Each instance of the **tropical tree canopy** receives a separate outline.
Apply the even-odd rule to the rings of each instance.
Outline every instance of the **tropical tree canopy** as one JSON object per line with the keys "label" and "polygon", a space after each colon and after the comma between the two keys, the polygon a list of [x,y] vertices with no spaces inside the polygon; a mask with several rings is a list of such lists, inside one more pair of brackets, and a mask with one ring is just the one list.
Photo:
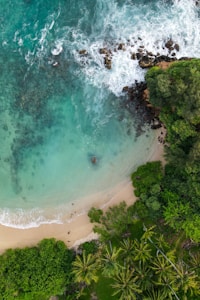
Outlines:
{"label": "tropical tree canopy", "polygon": [[[149,200],[149,196],[145,190],[143,198],[147,208],[158,207],[159,211],[164,204],[164,216],[168,224],[175,229],[184,229],[188,237],[197,242],[200,241],[199,215],[200,211],[200,59],[192,59],[190,60],[174,62],[168,69],[163,70],[158,67],[154,67],[149,70],[146,75],[147,86],[150,93],[150,102],[155,106],[159,107],[161,111],[159,116],[161,120],[167,128],[167,134],[166,139],[168,143],[165,148],[167,164],[164,171],[164,176],[162,182],[158,180],[158,184],[162,187],[159,197]],[[160,202],[160,209],[156,202]],[[136,179],[132,183],[137,184]]]}
{"label": "tropical tree canopy", "polygon": [[71,280],[71,273],[73,257],[73,252],[67,248],[65,244],[61,241],[57,241],[53,239],[45,239],[39,243],[37,247],[20,249],[7,250],[4,254],[0,256],[0,298],[5,300],[18,299],[47,299],[52,295],[56,295],[63,294]]}

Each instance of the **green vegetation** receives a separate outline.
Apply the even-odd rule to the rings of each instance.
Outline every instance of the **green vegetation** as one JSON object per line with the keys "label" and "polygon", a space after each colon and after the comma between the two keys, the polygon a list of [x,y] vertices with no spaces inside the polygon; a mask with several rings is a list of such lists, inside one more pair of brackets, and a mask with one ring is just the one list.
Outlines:
{"label": "green vegetation", "polygon": [[[149,162],[144,165],[140,166],[132,175],[132,182],[135,188],[135,195],[140,198],[140,206],[143,205],[143,209],[142,207],[141,210],[145,210],[141,213],[144,214],[144,211],[148,211],[145,216],[149,215],[149,217],[154,218],[152,219],[157,218],[160,214],[161,209],[160,200],[160,195],[162,187],[163,172],[163,168],[162,167],[161,162],[157,161],[158,162]],[[142,215],[139,216],[142,217]]]}
{"label": "green vegetation", "polygon": [[[90,299],[90,295],[95,294],[99,300],[114,299],[126,300],[155,299],[163,300],[172,299],[200,299],[200,286],[199,275],[200,269],[199,265],[200,261],[200,255],[196,253],[196,247],[190,247],[190,252],[181,246],[186,237],[183,233],[178,239],[173,240],[174,233],[170,230],[170,239],[167,231],[169,230],[166,225],[151,226],[148,228],[143,224],[142,220],[138,218],[137,210],[132,208],[128,212],[132,211],[132,224],[129,224],[128,233],[127,228],[123,227],[124,219],[120,221],[124,230],[115,231],[115,235],[109,235],[110,240],[104,240],[104,232],[100,239],[102,241],[97,252],[93,256],[95,266],[91,272],[91,276],[94,270],[99,279],[95,282],[90,282],[89,287],[81,290],[80,297],[81,300]],[[110,212],[102,213],[102,223],[96,224],[95,228],[102,228],[103,219],[107,219]],[[113,207],[112,212],[116,211],[120,214],[119,209],[123,204]],[[75,261],[79,261],[84,254],[76,257]],[[110,226],[112,222],[114,223],[114,218],[113,216]],[[161,233],[165,231],[165,236]]]}
{"label": "green vegetation", "polygon": [[135,192],[134,192],[137,197],[141,196],[142,194],[146,194],[149,196],[151,195],[154,189],[158,189],[154,187],[160,186],[159,185],[163,177],[163,172],[161,162],[157,161],[158,162],[149,162],[144,165],[140,166],[132,175],[132,181],[135,188]]}
{"label": "green vegetation", "polygon": [[67,291],[71,284],[72,277],[71,270],[72,268],[73,252],[65,247],[67,246],[63,242],[52,239],[46,239],[41,241],[37,247],[11,250],[7,250],[4,254],[0,256],[0,298],[4,300],[20,299],[35,300],[43,300],[48,299],[52,295],[60,295]]}
{"label": "green vegetation", "polygon": [[131,208],[132,207],[128,208],[125,202],[121,202],[119,206],[114,206],[109,208],[106,214],[102,214],[104,213],[99,209],[92,208],[89,212],[88,215],[92,223],[95,218],[98,212],[99,216],[99,217],[96,222],[99,224],[94,226],[94,232],[99,234],[102,241],[107,241],[113,238],[120,238],[122,234],[126,232],[131,224],[132,224],[132,212]]}
{"label": "green vegetation", "polygon": [[[82,244],[76,253],[66,248],[64,243],[53,239],[41,241],[37,247],[11,250],[7,250],[0,258],[0,294],[2,300],[26,299],[47,300],[52,295],[60,295],[59,300],[88,300],[96,296],[98,300],[105,300],[109,299],[118,300],[167,299],[181,299],[196,300],[200,298],[200,257],[197,244],[189,245],[190,251],[182,247],[185,237],[184,233],[177,238],[173,232],[166,226],[158,223],[157,226],[149,224],[147,228],[139,217],[135,206],[128,207],[123,202],[104,213],[101,210],[102,223],[96,223],[96,228],[101,228],[111,213],[112,217],[109,226],[109,239],[105,240],[105,233],[101,236],[99,242],[93,241]],[[126,210],[132,219],[128,227],[123,225],[126,220],[119,217],[117,229],[115,225],[115,216],[121,212],[123,217]],[[115,231],[110,234],[110,229],[114,227]],[[119,227],[121,223],[123,230]]]}
{"label": "green vegetation", "polygon": [[92,299],[105,300],[200,300],[200,253],[199,249],[200,235],[200,71],[200,59],[173,63],[168,70],[162,70],[157,67],[150,69],[146,76],[152,104],[160,108],[160,118],[167,128],[166,147],[166,165],[162,166],[161,162],[150,162],[138,168],[131,177],[138,199],[135,204],[129,207],[123,202],[116,206],[110,207],[105,213],[101,209],[91,208],[88,214],[90,220],[94,225],[94,232],[98,233],[99,237],[98,241],[92,241],[81,244],[76,252],[69,250],[63,242],[52,239],[41,241],[36,247],[20,249],[8,250],[0,256],[0,299],[5,300],[49,300],[51,295],[57,295],[60,300],[88,300]]}
{"label": "green vegetation", "polygon": [[[196,242],[200,242],[200,60],[194,59],[186,61],[174,62],[169,68],[165,70],[155,67],[149,70],[146,76],[147,85],[150,92],[150,100],[153,105],[161,108],[160,118],[167,128],[167,137],[166,156],[167,164],[164,171],[164,177],[161,184],[159,179],[158,183],[161,187],[161,191],[159,199],[160,204],[165,206],[163,215],[167,223],[173,228],[177,230],[182,229],[186,232],[187,236]],[[142,184],[146,189],[146,184]],[[147,193],[144,194],[149,197]]]}

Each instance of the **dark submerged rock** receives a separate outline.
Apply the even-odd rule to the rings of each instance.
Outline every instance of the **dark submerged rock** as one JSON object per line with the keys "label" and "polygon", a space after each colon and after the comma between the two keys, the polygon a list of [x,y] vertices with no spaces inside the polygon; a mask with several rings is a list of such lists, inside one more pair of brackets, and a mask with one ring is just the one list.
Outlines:
{"label": "dark submerged rock", "polygon": [[100,48],[99,51],[100,54],[109,55],[110,52],[109,51],[107,48]]}
{"label": "dark submerged rock", "polygon": [[131,59],[135,60],[136,58],[136,53],[132,53],[131,55]]}
{"label": "dark submerged rock", "polygon": [[165,47],[169,49],[170,50],[171,50],[174,43],[172,39],[170,39],[165,43]]}
{"label": "dark submerged rock", "polygon": [[80,50],[79,53],[80,55],[84,56],[88,54],[87,51],[88,50],[82,49],[84,50]]}
{"label": "dark submerged rock", "polygon": [[144,124],[151,124],[152,120],[155,116],[154,110],[152,107],[148,107],[143,95],[144,95],[144,91],[148,88],[145,82],[140,82],[139,84],[136,80],[135,83],[132,87],[124,87],[123,91],[127,94],[127,99],[124,104],[125,108],[131,113],[135,115],[136,113],[135,119],[137,119],[137,129],[138,135],[143,132],[142,128]]}
{"label": "dark submerged rock", "polygon": [[154,62],[155,65],[160,62],[166,61],[164,62],[169,62],[177,60],[178,59],[174,58],[164,55],[159,55],[161,56],[156,56]]}
{"label": "dark submerged rock", "polygon": [[126,50],[125,45],[124,43],[121,43],[119,44],[117,49],[120,50]]}
{"label": "dark submerged rock", "polygon": [[112,65],[112,61],[110,57],[108,56],[107,55],[104,59],[104,65],[105,65],[107,69],[111,69]]}
{"label": "dark submerged rock", "polygon": [[100,54],[104,56],[104,64],[107,69],[111,69],[112,65],[112,54],[111,50],[110,50],[106,48],[100,48],[99,51]]}
{"label": "dark submerged rock", "polygon": [[139,61],[139,64],[141,68],[148,68],[154,66],[154,60],[155,62],[154,58],[150,57],[146,55],[144,56],[142,56]]}
{"label": "dark submerged rock", "polygon": [[96,156],[92,156],[91,158],[91,162],[92,164],[96,164],[97,163],[97,159]]}
{"label": "dark submerged rock", "polygon": [[157,124],[152,124],[151,127],[151,129],[155,129],[153,130],[158,129],[162,127],[162,123],[161,122]]}
{"label": "dark submerged rock", "polygon": [[176,43],[170,38],[169,40],[165,42],[165,46],[168,50],[170,54],[173,50],[179,51],[180,48],[178,44]]}

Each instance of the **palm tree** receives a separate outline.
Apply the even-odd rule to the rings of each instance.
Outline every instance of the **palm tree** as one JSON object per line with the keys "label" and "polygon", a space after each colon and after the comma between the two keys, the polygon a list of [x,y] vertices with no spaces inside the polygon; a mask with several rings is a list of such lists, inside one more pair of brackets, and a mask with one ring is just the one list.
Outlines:
{"label": "palm tree", "polygon": [[169,300],[169,296],[168,293],[165,293],[167,292],[160,289],[153,289],[155,288],[151,289],[148,293],[147,291],[147,296],[144,296],[143,300]]}
{"label": "palm tree", "polygon": [[141,288],[143,292],[148,290],[152,288],[153,286],[153,272],[149,266],[149,264],[143,264],[140,260],[137,266],[135,266],[135,273],[138,279],[137,282],[140,287]]}
{"label": "palm tree", "polygon": [[115,247],[112,248],[111,244],[110,243],[110,248],[107,244],[103,249],[101,254],[100,255],[100,260],[102,269],[103,267],[102,274],[105,276],[110,277],[117,273],[120,266],[120,264],[117,260],[121,251],[121,248],[118,248],[118,249]]}
{"label": "palm tree", "polygon": [[191,296],[196,295],[200,295],[200,282],[198,279],[198,275],[194,273],[196,272],[190,268],[182,261],[180,261],[178,265],[179,272],[177,280],[177,283],[176,283],[180,289],[182,291],[183,295],[190,294]]}
{"label": "palm tree", "polygon": [[[172,266],[174,270],[178,273],[178,270],[174,262],[175,256],[175,250],[173,250],[173,249],[167,252],[167,254],[166,255],[162,249],[160,249],[164,246],[167,246],[163,244],[162,243],[163,238],[159,239],[158,240],[157,238],[155,243],[152,239],[152,236],[156,235],[155,234],[155,232],[153,230],[155,226],[153,226],[148,229],[143,225],[145,233],[144,231],[144,235],[143,233],[141,240],[144,240],[150,242],[157,250],[157,256],[158,258],[158,254],[162,255],[165,260]],[[159,246],[161,246],[161,248],[160,248]]]}
{"label": "palm tree", "polygon": [[195,271],[199,276],[200,274],[200,252],[194,254],[190,254],[191,258],[191,269]]}
{"label": "palm tree", "polygon": [[133,240],[132,240],[128,238],[129,239],[124,239],[121,243],[120,241],[121,255],[122,259],[123,259],[126,266],[128,265],[130,268],[133,264],[133,255],[134,245]]}
{"label": "palm tree", "polygon": [[156,233],[152,230],[157,226],[154,225],[149,228],[147,228],[143,223],[143,228],[144,232],[141,238],[141,240],[146,240],[144,241],[150,240],[151,240],[151,239],[155,234]]}
{"label": "palm tree", "polygon": [[114,281],[114,284],[111,285],[114,289],[115,290],[113,294],[113,296],[117,295],[121,296],[119,298],[119,300],[136,300],[137,298],[137,294],[143,293],[142,292],[137,283],[138,276],[134,276],[134,271],[133,269],[131,270],[127,268],[121,268],[121,270],[112,277]]}
{"label": "palm tree", "polygon": [[163,255],[157,252],[157,256],[156,256],[155,260],[152,261],[151,268],[154,272],[154,281],[155,285],[160,286],[161,286],[165,289],[168,290],[168,298],[171,299],[173,294],[177,300],[180,300],[176,293],[177,289],[176,282],[177,273],[176,271],[170,263]]}
{"label": "palm tree", "polygon": [[163,235],[163,234],[158,235],[160,236],[156,236],[156,239],[155,244],[157,245],[157,249],[161,249],[163,251],[169,251],[170,248]]}
{"label": "palm tree", "polygon": [[74,274],[75,278],[75,282],[78,283],[88,286],[94,281],[95,282],[99,281],[98,280],[97,271],[97,266],[98,266],[96,258],[94,255],[90,254],[87,255],[85,251],[83,251],[82,255],[77,255],[75,261],[72,263],[73,267],[72,274]]}
{"label": "palm tree", "polygon": [[147,242],[148,241],[142,240],[140,242],[137,240],[135,240],[134,243],[134,258],[133,256],[134,261],[142,261],[140,262],[145,263],[150,260],[152,256],[151,252],[152,250]]}

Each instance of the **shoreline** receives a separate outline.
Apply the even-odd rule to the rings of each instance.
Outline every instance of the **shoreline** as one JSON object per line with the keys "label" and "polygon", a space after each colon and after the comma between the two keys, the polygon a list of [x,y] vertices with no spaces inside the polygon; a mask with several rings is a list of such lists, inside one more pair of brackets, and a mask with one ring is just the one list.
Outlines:
{"label": "shoreline", "polygon": [[[58,224],[54,223],[50,224],[43,224],[38,227],[28,228],[22,229],[0,225],[0,253],[1,253],[10,248],[17,248],[29,246],[35,246],[40,241],[45,238],[53,238],[64,241],[69,248],[76,247],[82,243],[99,237],[92,231],[94,225],[90,223],[86,212],[93,206],[105,210],[109,207],[118,204],[124,200],[129,206],[136,201],[136,197],[133,192],[134,189],[130,178],[128,178],[121,182],[116,186],[94,198],[87,203],[88,209],[85,209],[83,213],[78,214],[74,213],[74,217],[70,219],[68,214],[68,220],[63,224]],[[150,161],[161,160],[164,164],[164,145],[158,142],[158,137],[164,129],[162,128],[156,130],[155,140],[153,148],[155,148],[146,161]]]}
{"label": "shoreline", "polygon": [[[50,224],[43,224],[37,227],[23,229],[11,227],[0,225],[0,254],[4,251],[9,248],[19,248],[29,246],[34,246],[41,240],[45,238],[55,238],[64,241],[68,247],[76,247],[83,242],[86,241],[97,238],[97,235],[92,232],[92,229],[94,224],[90,223],[87,214],[88,209],[84,211],[86,212],[78,214],[77,210],[77,216],[74,212],[74,217],[71,219],[67,219],[65,224],[58,224],[54,223]],[[136,199],[133,193],[133,189],[131,181],[126,180],[116,186],[111,190],[103,196],[107,199],[104,199],[104,203],[100,202],[99,198],[94,200],[93,205],[89,205],[89,208],[93,206],[106,210],[110,206],[120,203],[121,201],[125,201],[128,204],[132,204]]]}

